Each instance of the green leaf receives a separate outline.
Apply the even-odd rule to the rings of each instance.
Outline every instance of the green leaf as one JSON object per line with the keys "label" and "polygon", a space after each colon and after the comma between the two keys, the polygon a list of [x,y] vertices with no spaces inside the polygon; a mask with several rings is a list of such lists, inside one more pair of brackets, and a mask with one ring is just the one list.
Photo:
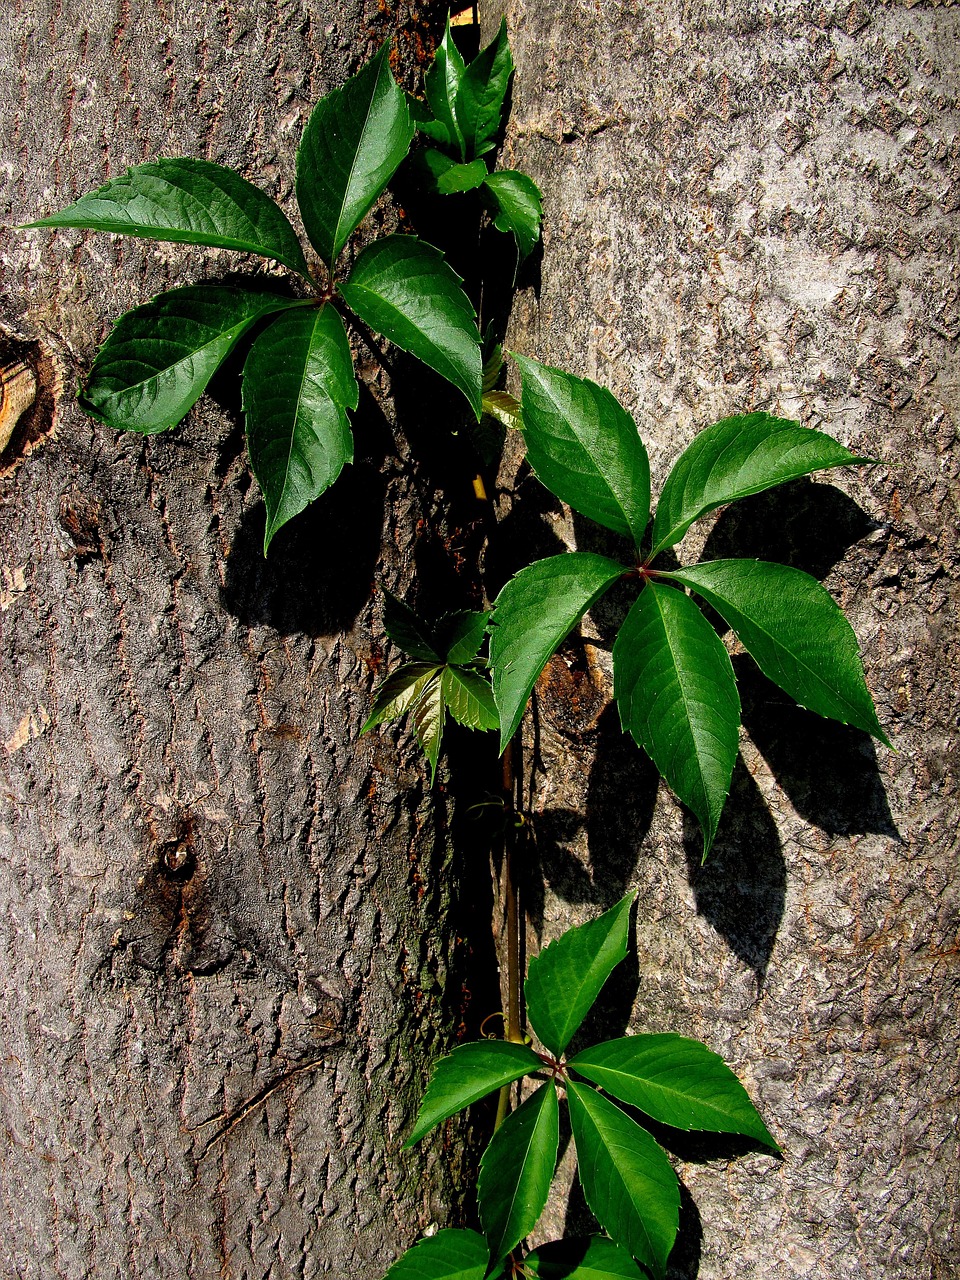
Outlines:
{"label": "green leaf", "polygon": [[386,1275],[385,1280],[486,1280],[488,1253],[486,1242],[482,1236],[471,1230],[447,1228],[419,1242],[397,1260]]}
{"label": "green leaf", "polygon": [[481,1160],[478,1188],[479,1215],[490,1250],[490,1262],[495,1267],[533,1230],[547,1201],[559,1147],[559,1110],[555,1084],[548,1080],[516,1110],[509,1114],[494,1134]]}
{"label": "green leaf", "polygon": [[482,378],[482,390],[485,395],[494,389],[500,377],[504,365],[502,344],[492,340],[492,324],[484,335],[482,353],[483,357]]}
{"label": "green leaf", "polygon": [[536,1280],[644,1280],[643,1274],[628,1252],[606,1237],[595,1236],[579,1239],[566,1239],[545,1245],[528,1255],[524,1260],[524,1266],[528,1274]]}
{"label": "green leaf", "polygon": [[520,402],[515,397],[504,391],[493,390],[484,392],[482,399],[482,412],[494,418],[505,427],[509,429],[522,429],[523,422]]}
{"label": "green leaf", "polygon": [[433,148],[428,148],[418,153],[417,162],[425,176],[428,189],[442,195],[461,193],[476,189],[482,185],[488,174],[486,164],[479,159],[469,163],[458,163],[443,153]]}
{"label": "green leaf", "polygon": [[464,61],[453,40],[448,16],[444,37],[437,49],[433,62],[425,78],[424,86],[427,100],[434,117],[445,129],[450,145],[454,146],[462,159],[466,159],[463,134],[456,113],[456,99],[465,69]]}
{"label": "green leaf", "polygon": [[521,259],[527,257],[535,247],[540,238],[540,228],[542,212],[542,198],[538,187],[526,174],[511,170],[501,170],[487,176],[484,185],[491,197],[494,208],[494,226],[500,231],[514,235]]}
{"label": "green leaf", "polygon": [[816,580],[800,570],[778,564],[739,559],[713,561],[664,575],[691,588],[710,603],[731,627],[766,676],[781,687],[802,706],[814,712],[861,729],[890,746],[878,720],[865,680],[854,631],[826,589]]}
{"label": "green leaf", "polygon": [[658,1277],[662,1277],[678,1230],[679,1198],[677,1179],[665,1154],[651,1136],[611,1102],[591,1088],[569,1080],[567,1086],[570,1119],[577,1151],[579,1176],[588,1205],[608,1234]]}
{"label": "green leaf", "polygon": [[309,279],[308,269],[297,235],[279,207],[267,195],[232,170],[204,160],[181,158],[156,160],[131,169],[65,209],[28,227],[75,227],[170,242],[194,244],[252,253],[276,260]]}
{"label": "green leaf", "polygon": [[296,191],[305,226],[312,244],[331,271],[345,243],[373,205],[408,152],[414,132],[406,99],[392,76],[386,44],[358,74],[320,100],[309,119],[297,155]]}
{"label": "green leaf", "polygon": [[289,310],[261,333],[252,346],[244,366],[242,394],[251,464],[268,508],[263,548],[265,555],[275,532],[327,489],[353,457],[353,439],[346,411],[358,407],[358,391],[347,334],[338,313],[328,304],[319,308]]}
{"label": "green leaf", "polygon": [[642,746],[679,799],[693,811],[704,830],[704,860],[712,844],[728,792],[738,749],[740,706],[731,660],[719,637],[693,601],[679,590],[647,582],[622,625],[613,648],[614,689],[623,728]]}
{"label": "green leaf", "polygon": [[533,686],[552,653],[595,601],[628,570],[614,561],[592,553],[576,552],[547,558],[525,568],[504,586],[496,602],[490,641],[490,665],[493,670],[494,697],[501,717],[501,752],[516,732]]}
{"label": "green leaf", "polygon": [[629,914],[636,893],[629,893],[617,904],[597,919],[569,929],[530,961],[524,989],[529,1021],[544,1045],[555,1055],[562,1054],[595,1001],[613,969],[626,955],[629,930]]}
{"label": "green leaf", "polygon": [[490,1093],[528,1074],[540,1070],[544,1064],[529,1046],[503,1041],[486,1040],[457,1046],[449,1055],[439,1060],[434,1067],[412,1134],[405,1145],[409,1147],[417,1142],[436,1125]]}
{"label": "green leaf", "polygon": [[500,128],[503,106],[514,65],[508,41],[506,22],[503,18],[495,39],[475,57],[462,75],[456,101],[456,113],[468,156],[481,156],[495,147]]}
{"label": "green leaf", "polygon": [[618,1099],[637,1108],[660,1123],[680,1129],[746,1135],[778,1151],[777,1146],[736,1076],[721,1058],[699,1042],[672,1033],[629,1036],[593,1046],[569,1060],[568,1066]]}
{"label": "green leaf", "polygon": [[822,469],[864,461],[825,434],[762,412],[723,420],[701,432],[676,462],[663,488],[654,522],[652,556],[677,543],[695,520],[722,505]]}
{"label": "green leaf", "polygon": [[469,662],[476,658],[485,637],[491,615],[490,611],[463,610],[440,617],[434,628],[437,645],[447,662],[457,664]]}
{"label": "green leaf", "polygon": [[527,446],[527,459],[543,483],[557,496],[578,511],[606,527],[630,537],[638,547],[650,516],[650,475],[648,457],[634,421],[609,391],[596,384],[515,354],[522,378],[522,428]]}
{"label": "green leaf", "polygon": [[242,335],[264,316],[297,306],[293,300],[268,293],[259,293],[223,285],[201,285],[174,289],[123,315],[98,353],[80,400],[82,409],[115,428],[151,434],[173,426],[182,419],[204,391],[210,379]]}
{"label": "green leaf", "polygon": [[405,713],[415,704],[429,679],[441,669],[437,666],[424,663],[405,664],[387,678],[378,688],[375,694],[370,716],[360,731],[362,735],[382,723],[397,718]]}
{"label": "green leaf", "polygon": [[448,666],[443,670],[442,683],[443,699],[447,709],[458,723],[474,730],[493,730],[499,728],[499,719],[489,682],[476,671],[460,666]]}
{"label": "green leaf", "polygon": [[441,673],[438,673],[426,682],[421,693],[412,710],[414,728],[419,742],[427,758],[431,768],[431,786],[435,780],[435,776],[445,718]]}
{"label": "green leaf", "polygon": [[388,637],[402,650],[415,659],[426,662],[442,663],[444,658],[431,628],[406,604],[388,591],[384,590],[383,624]]}
{"label": "green leaf", "polygon": [[480,339],[473,308],[462,288],[460,280],[439,251],[411,236],[393,235],[374,242],[360,254],[347,281],[339,284],[340,293],[363,322],[404,350],[411,353],[462,390],[478,418],[482,409]]}

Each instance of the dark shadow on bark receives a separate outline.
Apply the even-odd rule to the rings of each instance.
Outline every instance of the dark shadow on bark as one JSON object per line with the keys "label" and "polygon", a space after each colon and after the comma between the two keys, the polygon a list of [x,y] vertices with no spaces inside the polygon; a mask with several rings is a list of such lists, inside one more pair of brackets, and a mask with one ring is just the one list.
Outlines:
{"label": "dark shadow on bark", "polygon": [[680,1201],[678,1234],[667,1264],[666,1280],[695,1280],[699,1273],[702,1250],[703,1231],[701,1217],[694,1198],[683,1181],[678,1178]]}

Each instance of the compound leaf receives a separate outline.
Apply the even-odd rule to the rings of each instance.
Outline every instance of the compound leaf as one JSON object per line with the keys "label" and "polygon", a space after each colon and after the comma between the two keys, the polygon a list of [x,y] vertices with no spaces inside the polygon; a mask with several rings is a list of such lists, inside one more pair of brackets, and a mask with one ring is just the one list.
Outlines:
{"label": "compound leaf", "polygon": [[62,211],[27,226],[82,228],[168,242],[194,244],[252,253],[276,260],[309,279],[308,269],[299,240],[286,217],[273,200],[234,171],[203,159],[162,159],[132,168]]}
{"label": "compound leaf", "polygon": [[522,570],[504,586],[496,602],[490,641],[490,663],[493,673],[494,698],[499,711],[501,727],[501,751],[506,747],[520,723],[530,692],[551,654],[597,599],[628,570],[615,561],[593,553],[574,552],[544,559]]}
{"label": "compound leaf", "polygon": [[720,1057],[699,1042],[671,1033],[624,1037],[590,1047],[569,1061],[570,1067],[617,1098],[663,1124],[682,1129],[746,1135],[776,1150],[777,1146],[737,1077]]}
{"label": "compound leaf", "polygon": [[431,628],[404,602],[385,589],[383,617],[384,628],[388,636],[401,650],[418,661],[441,663],[444,658]]}
{"label": "compound leaf", "polygon": [[450,1054],[438,1061],[434,1067],[412,1134],[405,1145],[409,1147],[417,1142],[436,1125],[490,1093],[530,1073],[538,1071],[543,1065],[539,1057],[528,1046],[505,1041],[486,1040],[457,1046]]}
{"label": "compound leaf", "polygon": [[457,664],[466,663],[475,659],[483,642],[491,616],[490,611],[463,610],[441,617],[435,625],[434,629],[437,645],[447,662]]}
{"label": "compound leaf", "polygon": [[822,469],[864,461],[825,434],[764,412],[721,420],[698,435],[677,461],[664,484],[654,522],[652,556],[677,543],[695,520],[722,505]]}
{"label": "compound leaf", "polygon": [[461,280],[436,249],[411,236],[393,235],[374,242],[360,254],[348,279],[338,286],[344,298],[363,322],[407,352],[414,355],[462,390],[478,419],[482,408],[480,338],[472,305],[461,287]]}
{"label": "compound leaf", "polygon": [[530,961],[524,988],[529,1020],[541,1041],[555,1056],[563,1053],[602,989],[614,967],[625,957],[628,939],[630,910],[636,894],[630,893],[612,908],[594,920],[567,930]]}
{"label": "compound leaf", "polygon": [[465,1229],[446,1228],[439,1231],[434,1236],[421,1240],[398,1259],[387,1274],[384,1280],[485,1280],[487,1272],[488,1252],[485,1240],[479,1233]]}
{"label": "compound leaf", "polygon": [[661,1278],[678,1229],[679,1199],[677,1180],[667,1157],[652,1137],[616,1106],[591,1088],[570,1080],[567,1086],[570,1119],[577,1151],[578,1170],[586,1201],[603,1228],[656,1276]]}
{"label": "compound leaf", "polygon": [[528,1274],[536,1280],[646,1280],[628,1251],[606,1237],[594,1236],[580,1239],[566,1239],[545,1245],[531,1253],[524,1259],[524,1266]]}
{"label": "compound leaf", "polygon": [[305,228],[312,244],[331,270],[348,238],[373,205],[408,152],[414,131],[406,98],[392,77],[386,44],[360,72],[319,101],[308,122],[297,154],[296,190]]}
{"label": "compound leaf", "polygon": [[434,781],[444,725],[445,713],[442,685],[442,673],[438,672],[426,681],[418,699],[412,708],[413,724],[419,742],[431,767],[431,786]]}
{"label": "compound leaf", "polygon": [[254,342],[244,366],[242,395],[251,465],[263,493],[267,510],[264,544],[265,555],[275,532],[327,489],[353,457],[353,438],[345,410],[357,408],[358,392],[347,335],[338,313],[328,304],[318,308],[290,310],[276,319]]}
{"label": "compound leaf", "polygon": [[710,850],[729,788],[739,740],[740,706],[731,660],[716,632],[693,601],[679,590],[647,582],[622,625],[613,648],[614,689],[622,725],[645,750],[676,795],[694,812],[704,830],[704,859]]}
{"label": "compound leaf", "polygon": [[423,663],[404,664],[389,676],[378,688],[375,694],[370,716],[360,731],[362,735],[382,723],[400,717],[412,707],[422,692],[429,679],[440,669],[436,666]]}
{"label": "compound leaf", "polygon": [[456,101],[456,112],[467,155],[479,157],[495,147],[500,128],[503,106],[514,65],[507,35],[506,22],[503,18],[495,39],[473,59],[462,75]]}
{"label": "compound leaf", "polygon": [[527,459],[543,483],[557,496],[578,511],[610,529],[630,537],[638,547],[650,516],[650,474],[647,454],[633,419],[609,391],[592,382],[519,356],[514,356],[522,376],[522,429],[527,446]]}
{"label": "compound leaf", "polygon": [[182,419],[204,391],[210,379],[242,335],[264,316],[298,305],[292,299],[221,285],[201,285],[174,289],[123,315],[98,353],[80,399],[82,409],[115,428],[151,434],[173,426]]}
{"label": "compound leaf", "polygon": [[462,666],[446,666],[443,671],[442,682],[443,700],[452,717],[460,724],[475,730],[493,730],[499,728],[499,719],[489,682],[477,672]]}
{"label": "compound leaf", "polygon": [[436,120],[446,132],[446,139],[436,139],[456,148],[462,160],[466,158],[463,134],[457,117],[456,106],[457,96],[465,69],[464,61],[453,40],[448,16],[444,37],[437,49],[433,62],[425,78],[424,86],[427,102]]}
{"label": "compound leaf", "polygon": [[519,1107],[508,1115],[493,1136],[481,1160],[478,1188],[479,1215],[490,1250],[490,1261],[495,1267],[533,1230],[547,1201],[559,1147],[559,1111],[556,1088],[549,1079]]}
{"label": "compound leaf", "polygon": [[540,227],[542,212],[542,198],[538,187],[526,174],[511,170],[501,170],[489,175],[483,184],[491,196],[494,207],[494,225],[500,231],[514,235],[521,259],[526,258],[540,240]]}

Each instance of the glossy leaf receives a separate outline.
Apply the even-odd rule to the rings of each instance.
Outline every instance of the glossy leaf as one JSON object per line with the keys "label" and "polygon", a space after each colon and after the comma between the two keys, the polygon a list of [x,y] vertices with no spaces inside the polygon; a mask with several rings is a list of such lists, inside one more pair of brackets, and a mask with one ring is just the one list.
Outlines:
{"label": "glossy leaf", "polygon": [[597,919],[569,929],[530,960],[524,990],[529,1021],[542,1043],[555,1055],[562,1054],[597,998],[613,969],[626,956],[630,910],[636,894],[631,893]]}
{"label": "glossy leaf", "polygon": [[711,604],[726,621],[765,674],[804,707],[819,714],[859,728],[890,745],[878,721],[870,693],[867,688],[854,631],[826,589],[810,575],[789,566],[743,559],[712,561],[665,575],[689,587]]}
{"label": "glossy leaf", "polygon": [[478,418],[482,409],[480,338],[472,305],[460,286],[461,282],[439,251],[411,236],[393,235],[374,242],[360,254],[347,281],[338,286],[346,301],[367,326],[418,358],[462,390]]}
{"label": "glossy leaf", "polygon": [[471,1230],[447,1228],[439,1231],[434,1236],[421,1240],[398,1259],[383,1280],[484,1280],[487,1274],[488,1250],[483,1236]]}
{"label": "glossy leaf", "polygon": [[97,355],[79,402],[84,410],[113,427],[152,434],[178,424],[200,396],[214,373],[241,337],[261,318],[297,305],[289,298],[219,285],[201,285],[171,290],[121,317]]}
{"label": "glossy leaf", "polygon": [[693,601],[679,590],[647,582],[621,627],[613,648],[614,689],[623,728],[644,748],[676,795],[694,812],[704,831],[704,859],[710,850],[729,788],[738,748],[740,707],[731,660],[716,632]]}
{"label": "glossy leaf", "polygon": [[490,611],[463,610],[441,617],[435,625],[434,630],[437,646],[447,662],[459,664],[469,662],[476,658],[484,640],[491,615]]}
{"label": "glossy leaf", "polygon": [[357,407],[358,393],[349,344],[342,320],[329,303],[320,308],[289,310],[270,325],[253,343],[243,371],[243,403],[251,464],[266,502],[265,554],[276,531],[325,491],[337,478],[344,465],[353,459],[353,439],[346,411]]}
{"label": "glossy leaf", "polygon": [[412,709],[413,724],[420,745],[426,756],[431,768],[431,785],[434,781],[444,725],[445,713],[442,686],[442,672],[439,672],[426,682],[420,695]]}
{"label": "glossy leaf", "polygon": [[627,569],[613,560],[592,553],[576,552],[547,558],[525,568],[504,586],[496,602],[491,634],[490,651],[494,696],[501,717],[501,752],[516,731],[534,685],[549,657],[591,606]]}
{"label": "glossy leaf", "polygon": [[405,1146],[412,1146],[436,1125],[490,1093],[528,1074],[540,1070],[543,1064],[538,1056],[528,1046],[504,1041],[485,1040],[461,1045],[436,1063],[412,1133]]}
{"label": "glossy leaf", "polygon": [[445,131],[446,137],[442,140],[455,149],[461,160],[466,159],[464,137],[457,118],[456,101],[465,68],[463,59],[453,40],[450,22],[448,17],[444,37],[437,49],[424,83],[427,102],[435,119]]}
{"label": "glossy leaf", "polygon": [[527,446],[527,459],[543,483],[557,496],[578,511],[601,524],[631,538],[638,547],[650,516],[650,474],[647,454],[634,421],[609,391],[594,383],[520,356],[513,356],[522,374],[522,428]]}
{"label": "glossy leaf", "polygon": [[504,365],[502,344],[493,341],[490,326],[484,336],[482,352],[483,357],[482,376],[482,390],[485,395],[494,390],[500,378]]}
{"label": "glossy leaf", "polygon": [[360,731],[362,735],[380,724],[397,718],[407,712],[416,702],[430,678],[440,670],[438,666],[427,663],[414,663],[404,665],[394,672],[380,685],[375,694],[371,714]]}
{"label": "glossy leaf", "polygon": [[442,683],[443,700],[454,720],[468,728],[476,730],[493,730],[499,728],[499,719],[489,682],[477,672],[461,666],[448,666],[443,670]]}
{"label": "glossy leaf", "polygon": [[503,18],[495,39],[473,59],[462,75],[456,101],[456,112],[467,156],[480,156],[495,148],[500,129],[503,107],[514,66],[507,34],[506,22]]}
{"label": "glossy leaf", "polygon": [[520,402],[515,397],[504,391],[493,390],[484,392],[482,400],[482,411],[494,418],[505,427],[509,429],[520,429],[522,425],[522,415]]}
{"label": "glossy leaf", "polygon": [[534,1280],[646,1280],[628,1251],[603,1235],[578,1239],[574,1238],[553,1242],[543,1246],[528,1255],[524,1260],[525,1271]]}
{"label": "glossy leaf", "polygon": [[825,434],[763,412],[725,419],[701,432],[676,462],[663,488],[653,527],[653,555],[677,543],[696,519],[734,500],[826,468],[864,461]]}
{"label": "glossy leaf", "polygon": [[194,244],[252,253],[280,262],[309,279],[309,273],[298,238],[287,218],[272,199],[232,170],[202,159],[162,159],[134,167],[60,212],[28,225],[32,227],[76,227],[168,242]]}
{"label": "glossy leaf", "polygon": [[403,601],[385,589],[383,616],[384,629],[393,643],[410,656],[419,661],[441,663],[444,657],[431,628]]}
{"label": "glossy leaf", "polygon": [[418,154],[417,161],[426,181],[427,189],[442,195],[449,195],[474,190],[483,184],[488,174],[486,164],[481,160],[475,160],[469,163],[458,163],[443,153],[433,148],[428,148]]}
{"label": "glossy leaf", "polygon": [[559,1145],[559,1111],[556,1088],[549,1079],[519,1107],[508,1115],[493,1136],[481,1160],[478,1188],[479,1215],[490,1249],[490,1261],[495,1267],[533,1230],[546,1204],[553,1176]]}
{"label": "glossy leaf", "polygon": [[414,132],[406,99],[394,80],[388,61],[388,48],[387,44],[360,72],[321,100],[309,119],[297,155],[296,191],[305,227],[312,244],[331,270],[348,238],[373,205],[408,152]]}
{"label": "glossy leaf", "polygon": [[542,198],[538,187],[526,174],[511,170],[501,170],[489,175],[483,185],[491,197],[494,208],[494,225],[500,231],[514,235],[521,259],[528,256],[539,242],[542,211]]}
{"label": "glossy leaf", "polygon": [[567,1087],[570,1118],[577,1152],[579,1175],[587,1204],[608,1234],[658,1277],[662,1277],[678,1230],[679,1198],[677,1179],[666,1156],[653,1138],[625,1113],[593,1089],[570,1080]]}
{"label": "glossy leaf", "polygon": [[697,1041],[668,1033],[625,1037],[592,1046],[569,1061],[568,1066],[616,1098],[639,1109],[657,1122],[683,1130],[696,1130],[748,1136],[776,1150],[777,1146],[738,1079],[721,1057]]}

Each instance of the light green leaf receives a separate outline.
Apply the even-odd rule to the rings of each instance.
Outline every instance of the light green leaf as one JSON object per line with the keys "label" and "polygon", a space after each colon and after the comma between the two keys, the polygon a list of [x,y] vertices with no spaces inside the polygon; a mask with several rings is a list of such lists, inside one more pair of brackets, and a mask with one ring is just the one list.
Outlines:
{"label": "light green leaf", "polygon": [[244,366],[242,394],[251,464],[268,508],[263,551],[265,555],[277,530],[326,490],[353,456],[353,439],[345,410],[357,408],[358,392],[349,344],[342,320],[331,305],[286,311],[255,340]]}
{"label": "light green leaf", "polygon": [[489,682],[476,671],[460,666],[448,666],[443,670],[442,683],[443,699],[447,709],[458,723],[474,730],[493,730],[499,728],[499,719]]}
{"label": "light green leaf", "polygon": [[348,280],[339,285],[340,292],[362,321],[404,350],[411,353],[462,390],[478,418],[482,409],[480,339],[471,303],[462,289],[460,280],[439,251],[411,236],[393,235],[374,242],[360,254]]}
{"label": "light green leaf", "polygon": [[439,673],[426,682],[419,698],[412,709],[414,728],[420,745],[426,756],[431,768],[431,786],[435,781],[435,777],[445,718],[441,673]]}
{"label": "light green leaf", "polygon": [[456,99],[465,69],[464,61],[453,40],[448,16],[444,37],[436,51],[434,60],[426,76],[424,85],[427,101],[434,117],[445,129],[451,145],[455,147],[462,160],[466,159],[463,134],[456,114]]}
{"label": "light green leaf", "polygon": [[704,831],[704,860],[712,844],[727,795],[738,750],[740,706],[731,660],[715,631],[691,599],[678,590],[647,582],[621,627],[613,648],[614,689],[623,728],[644,748],[676,795],[694,812]]}
{"label": "light green leaf", "polygon": [[590,381],[515,355],[522,377],[522,428],[527,446],[527,459],[543,483],[557,496],[578,511],[601,524],[631,538],[638,547],[650,516],[650,475],[648,457],[634,421],[609,391]]}
{"label": "light green leaf", "polygon": [[28,227],[74,227],[169,242],[203,245],[251,253],[276,260],[309,279],[309,273],[298,238],[286,217],[273,200],[232,170],[204,160],[181,158],[156,160],[131,169],[65,209]]}
{"label": "light green leaf", "polygon": [[651,557],[678,542],[695,520],[722,505],[822,469],[864,461],[825,434],[763,412],[725,419],[701,432],[680,457],[666,480],[655,516]]}
{"label": "light green leaf", "polygon": [[486,1242],[482,1236],[471,1230],[446,1228],[441,1230],[435,1235],[422,1240],[398,1259],[387,1274],[384,1280],[485,1280],[487,1273],[488,1252]]}
{"label": "light green leaf", "polygon": [[542,211],[542,198],[538,187],[526,174],[511,170],[501,170],[487,176],[484,186],[491,196],[494,209],[494,225],[500,231],[514,235],[521,259],[528,256],[539,242]]}
{"label": "light green leaf", "polygon": [[373,205],[408,152],[414,132],[406,99],[392,76],[386,44],[358,74],[320,100],[309,119],[297,155],[296,191],[305,226],[312,244],[331,271],[345,243]]}
{"label": "light green leaf", "polygon": [[636,895],[630,892],[619,903],[595,920],[569,929],[530,961],[524,991],[530,1023],[543,1044],[555,1055],[562,1054],[594,1003],[613,969],[626,956],[630,910]]}
{"label": "light green leaf", "polygon": [[503,105],[514,66],[507,35],[506,20],[502,19],[497,35],[491,43],[477,55],[462,75],[456,101],[456,113],[468,156],[481,156],[495,147],[500,128]]}
{"label": "light green leaf", "polygon": [[486,165],[482,160],[475,160],[470,163],[458,163],[443,153],[433,148],[428,148],[418,153],[417,162],[425,176],[428,189],[442,195],[456,194],[476,189],[483,184],[488,172]]}
{"label": "light green leaf", "polygon": [[434,626],[437,646],[447,662],[457,664],[467,663],[476,658],[485,637],[491,615],[490,611],[463,610],[441,617]]}
{"label": "light green leaf", "polygon": [[664,575],[687,586],[709,602],[732,628],[765,675],[808,710],[863,730],[890,745],[880,725],[865,680],[854,631],[828,592],[818,581],[800,570],[778,564],[739,559],[713,561]]}
{"label": "light green leaf", "polygon": [[501,753],[518,728],[530,693],[549,657],[596,600],[628,570],[614,561],[592,553],[574,552],[545,559],[526,567],[504,586],[496,602],[491,634],[490,651],[494,696],[501,717]]}
{"label": "light green leaf", "polygon": [[496,1267],[534,1228],[547,1201],[559,1147],[559,1109],[554,1081],[547,1081],[518,1108],[507,1116],[495,1133],[482,1157],[477,1189],[480,1219],[489,1247],[491,1264]]}
{"label": "light green leaf", "polygon": [[746,1135],[778,1151],[777,1146],[736,1076],[721,1058],[699,1042],[670,1033],[623,1037],[588,1048],[569,1061],[569,1066],[619,1100],[637,1108],[660,1123],[680,1129]]}
{"label": "light green leaf", "polygon": [[438,644],[432,628],[404,602],[388,591],[384,590],[383,624],[388,637],[401,649],[410,656],[418,660],[440,664],[443,660],[442,649]]}
{"label": "light green leaf", "polygon": [[524,1259],[524,1266],[528,1274],[536,1280],[644,1280],[644,1276],[627,1250],[606,1237],[595,1236],[580,1239],[572,1238],[550,1243],[534,1251]]}
{"label": "light green leaf", "polygon": [[521,429],[523,422],[520,402],[515,397],[504,391],[493,390],[484,392],[482,400],[482,411],[494,418],[505,427],[509,429]]}
{"label": "light green leaf", "polygon": [[298,305],[288,298],[221,285],[201,285],[174,289],[123,315],[98,353],[80,400],[82,409],[115,428],[151,434],[173,426],[183,418],[203,392],[214,373],[238,341],[260,318]]}
{"label": "light green leaf", "polygon": [[503,1041],[486,1040],[457,1046],[449,1055],[439,1060],[434,1068],[412,1133],[405,1146],[413,1145],[435,1126],[476,1101],[525,1075],[541,1070],[543,1063],[529,1046]]}
{"label": "light green leaf", "polygon": [[430,678],[439,671],[440,667],[423,663],[406,664],[390,675],[378,688],[375,694],[370,716],[360,731],[362,735],[383,722],[395,719],[407,712],[416,702]]}
{"label": "light green leaf", "polygon": [[608,1234],[658,1277],[662,1277],[678,1230],[679,1198],[677,1179],[665,1154],[652,1137],[621,1110],[591,1088],[569,1080],[567,1087],[570,1118],[578,1156],[578,1171],[587,1204]]}

